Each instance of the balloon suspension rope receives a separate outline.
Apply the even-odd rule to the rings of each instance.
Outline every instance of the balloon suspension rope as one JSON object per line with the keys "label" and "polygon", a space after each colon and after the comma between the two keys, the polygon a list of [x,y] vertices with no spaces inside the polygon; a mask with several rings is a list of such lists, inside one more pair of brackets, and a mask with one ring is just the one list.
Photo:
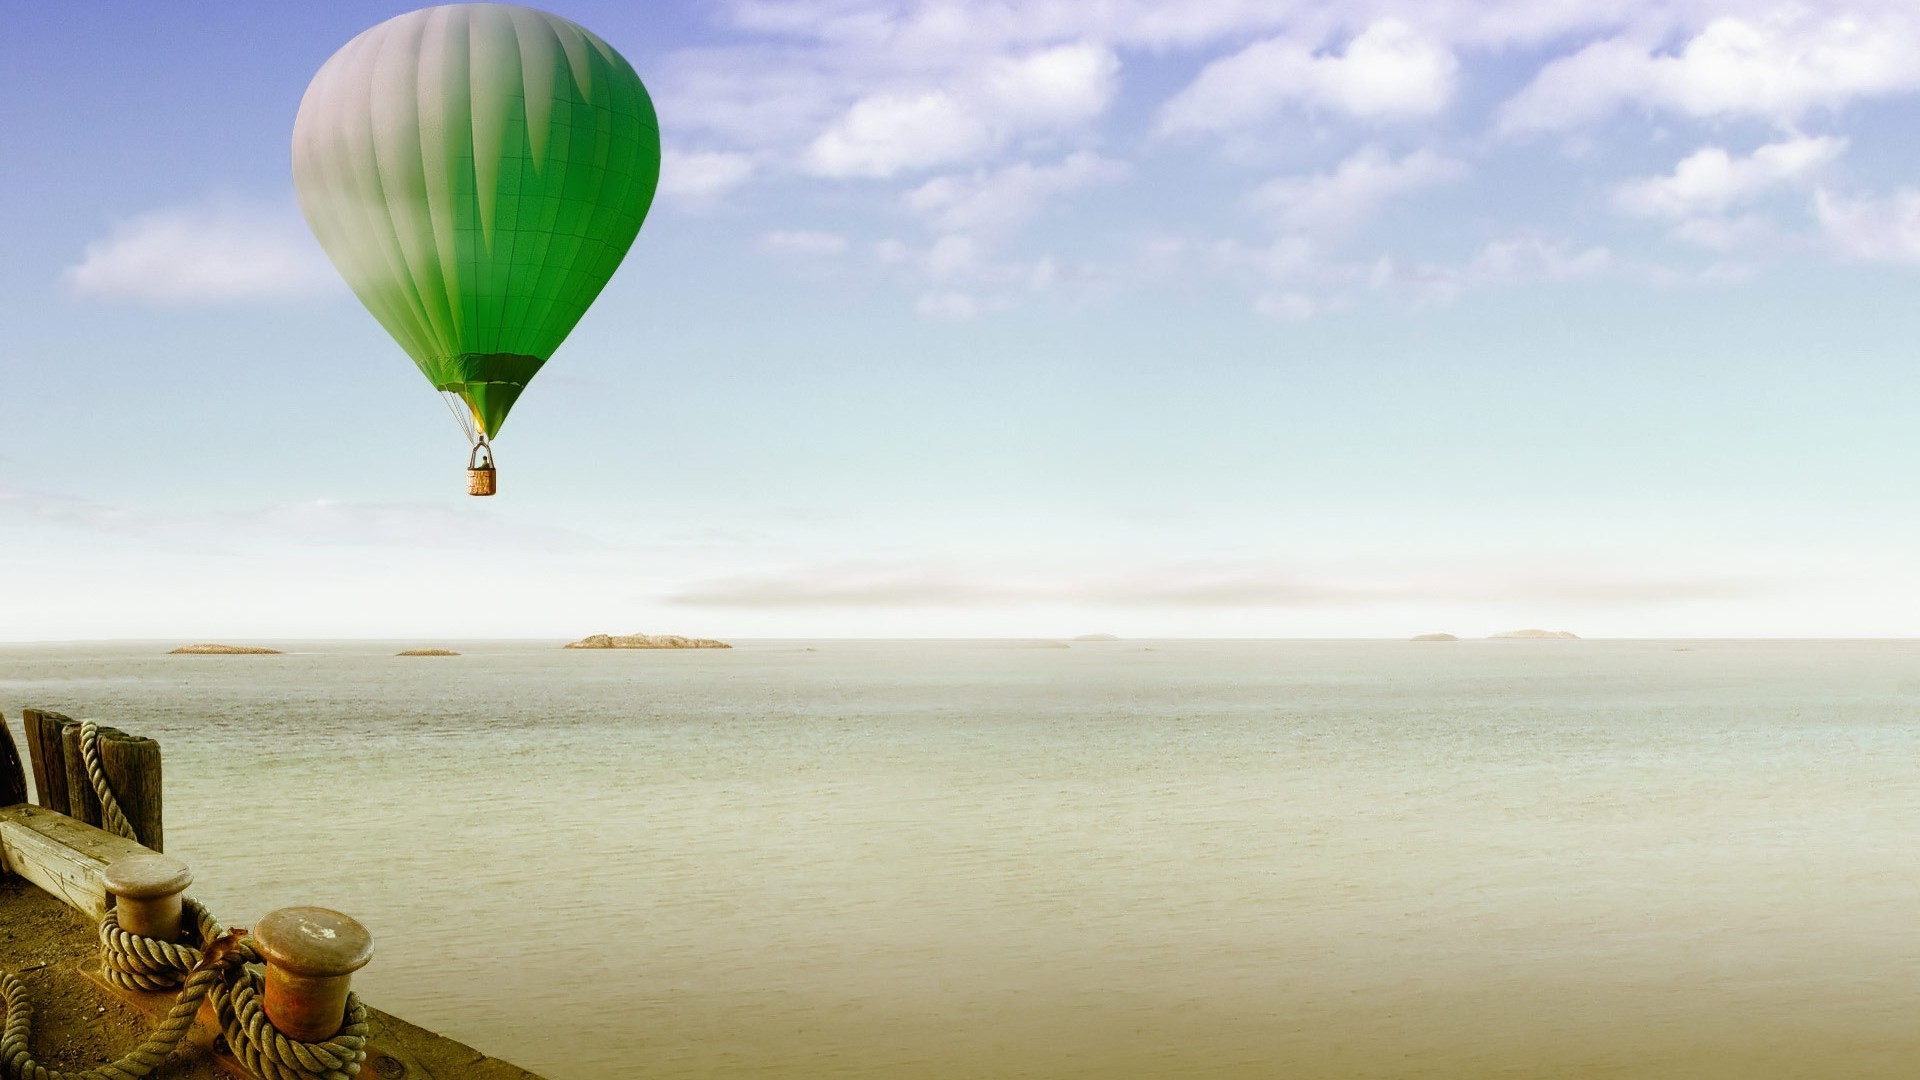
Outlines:
{"label": "balloon suspension rope", "polygon": [[456,394],[442,390],[439,395],[447,407],[455,422],[471,446],[477,447],[486,442],[484,434],[480,432],[474,420],[471,407]]}

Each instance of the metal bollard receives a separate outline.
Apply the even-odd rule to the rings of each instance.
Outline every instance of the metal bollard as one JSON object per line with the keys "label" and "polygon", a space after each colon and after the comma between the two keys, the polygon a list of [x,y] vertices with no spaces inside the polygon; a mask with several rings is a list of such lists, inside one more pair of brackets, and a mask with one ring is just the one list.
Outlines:
{"label": "metal bollard", "polygon": [[342,1026],[351,975],[372,958],[372,937],[358,921],[339,912],[321,907],[302,906],[278,909],[262,918],[251,929],[266,962],[263,1006],[272,1025],[284,1036],[302,1042],[319,1042],[333,1037]]}
{"label": "metal bollard", "polygon": [[115,898],[115,914],[121,929],[139,936],[174,942],[180,937],[183,911],[182,894],[193,879],[188,866],[180,860],[163,854],[153,853],[126,856],[108,865],[103,873],[103,885]]}

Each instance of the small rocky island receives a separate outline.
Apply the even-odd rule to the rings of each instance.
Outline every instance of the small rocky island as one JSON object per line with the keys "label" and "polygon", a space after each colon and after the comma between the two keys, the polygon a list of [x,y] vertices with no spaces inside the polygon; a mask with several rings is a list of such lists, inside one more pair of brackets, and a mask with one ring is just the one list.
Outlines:
{"label": "small rocky island", "polygon": [[1516,630],[1498,633],[1491,635],[1491,639],[1539,639],[1578,640],[1578,635],[1571,632],[1532,628]]}
{"label": "small rocky island", "polygon": [[1446,642],[1459,641],[1458,637],[1452,634],[1444,633],[1431,633],[1416,635],[1411,640],[1417,642]]}
{"label": "small rocky island", "polygon": [[285,655],[281,650],[259,647],[208,643],[187,645],[170,650],[169,655]]}
{"label": "small rocky island", "polygon": [[679,635],[653,635],[643,634],[621,635],[595,634],[564,646],[569,649],[731,649],[731,644],[712,639],[683,637]]}
{"label": "small rocky island", "polygon": [[1117,635],[1103,633],[1094,633],[1076,636],[1071,641],[1078,642],[1115,642],[1121,640]]}
{"label": "small rocky island", "polygon": [[458,652],[450,650],[437,648],[406,649],[394,655],[403,657],[414,656],[460,656]]}

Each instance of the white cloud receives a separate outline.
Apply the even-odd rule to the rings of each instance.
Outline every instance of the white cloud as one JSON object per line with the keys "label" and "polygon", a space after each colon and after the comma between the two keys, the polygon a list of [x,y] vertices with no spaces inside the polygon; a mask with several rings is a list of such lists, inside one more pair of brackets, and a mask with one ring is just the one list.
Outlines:
{"label": "white cloud", "polygon": [[1872,18],[1815,7],[1794,5],[1760,17],[1720,17],[1709,22],[1676,51],[1666,54],[1648,41],[1615,36],[1545,65],[1533,81],[1499,110],[1499,127],[1509,132],[1566,130],[1605,118],[1623,106],[1636,105],[1667,110],[1697,118],[1745,116],[1786,123],[1816,109],[1836,109],[1853,100],[1920,89],[1920,24],[1899,15]]}
{"label": "white cloud", "polygon": [[1120,66],[1114,54],[1103,46],[1081,43],[1045,49],[1023,57],[999,57],[990,62],[980,80],[978,98],[1005,122],[1024,128],[1040,128],[1081,124],[1100,116],[1116,93]]}
{"label": "white cloud", "polygon": [[859,98],[804,150],[803,166],[820,176],[886,178],[904,172],[975,158],[1019,133],[1070,129],[1092,121],[1104,111],[1118,89],[1119,61],[1103,46],[1064,45],[1017,58],[994,58],[971,76],[942,87],[880,91]]}
{"label": "white cloud", "polygon": [[711,145],[787,153],[803,133],[817,132],[843,110],[852,95],[848,85],[863,85],[844,71],[838,61],[815,50],[748,42],[721,47],[685,49],[668,55],[646,77],[660,116],[671,121],[671,131],[682,137],[695,134]]}
{"label": "white cloud", "polygon": [[970,107],[946,91],[928,91],[907,95],[887,93],[866,97],[855,103],[838,122],[809,145],[803,162],[809,171],[825,176],[886,178],[904,170],[927,167],[973,156],[990,146],[995,135]]}
{"label": "white cloud", "polygon": [[1731,207],[1754,200],[1770,190],[1809,179],[1839,158],[1848,145],[1847,139],[1826,136],[1796,138],[1763,146],[1747,157],[1735,157],[1718,147],[1705,147],[1680,161],[1672,174],[1631,181],[1616,190],[1614,206],[1627,214],[1678,220],[1719,213]]}
{"label": "white cloud", "polygon": [[919,67],[953,56],[1025,47],[1064,39],[1091,40],[1158,51],[1195,48],[1284,28],[1315,40],[1353,33],[1384,17],[1415,21],[1437,37],[1482,46],[1532,44],[1595,28],[1613,29],[1639,13],[1617,0],[1356,0],[1335,5],[1321,0],[852,0],[731,0],[725,5],[737,27],[750,32],[819,43]]}
{"label": "white cloud", "polygon": [[1446,46],[1428,38],[1404,22],[1390,19],[1374,23],[1349,42],[1343,53],[1315,53],[1299,41],[1285,37],[1267,39],[1208,65],[1194,81],[1161,108],[1158,127],[1163,132],[1213,132],[1234,130],[1261,121],[1291,103],[1327,109],[1364,119],[1399,119],[1432,116],[1444,110],[1452,98],[1458,63]]}
{"label": "white cloud", "polygon": [[846,237],[836,233],[806,230],[774,231],[763,234],[762,243],[767,249],[778,253],[805,256],[833,256],[845,252],[849,246]]}
{"label": "white cloud", "polygon": [[918,314],[929,318],[954,321],[963,321],[976,317],[987,309],[982,301],[972,293],[956,290],[940,290],[922,294],[916,300],[915,309]]}
{"label": "white cloud", "polygon": [[1461,178],[1467,173],[1465,164],[1424,149],[1394,159],[1376,147],[1368,147],[1343,160],[1333,171],[1302,177],[1284,177],[1267,182],[1251,194],[1252,204],[1271,214],[1284,229],[1297,232],[1320,232],[1336,230],[1364,218],[1385,202],[1408,193]]}
{"label": "white cloud", "polygon": [[1886,197],[1845,197],[1822,190],[1816,193],[1815,208],[1818,221],[1831,251],[1839,257],[1853,261],[1911,263],[1920,262],[1920,189],[1907,188]]}
{"label": "white cloud", "polygon": [[1027,219],[1049,200],[1095,184],[1117,181],[1128,173],[1125,165],[1084,150],[1070,155],[1054,166],[1020,163],[996,170],[981,170],[965,175],[947,176],[933,179],[906,194],[906,204],[945,232],[961,232],[1009,227]]}
{"label": "white cloud", "polygon": [[234,302],[295,297],[323,292],[336,284],[338,278],[293,208],[225,204],[155,211],[114,225],[106,238],[86,245],[81,262],[66,271],[67,282],[76,294],[108,300],[126,300],[166,305]]}
{"label": "white cloud", "polygon": [[745,154],[715,151],[686,152],[667,150],[662,153],[659,196],[670,203],[697,205],[712,202],[746,182],[754,171],[753,160]]}

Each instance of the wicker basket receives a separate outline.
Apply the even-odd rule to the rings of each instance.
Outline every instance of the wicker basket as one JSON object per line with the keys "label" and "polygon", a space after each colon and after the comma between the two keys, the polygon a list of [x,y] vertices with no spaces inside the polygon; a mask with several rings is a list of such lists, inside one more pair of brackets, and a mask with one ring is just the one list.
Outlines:
{"label": "wicker basket", "polygon": [[470,455],[468,473],[468,494],[472,496],[491,496],[497,493],[497,477],[490,445],[483,436],[474,445]]}

